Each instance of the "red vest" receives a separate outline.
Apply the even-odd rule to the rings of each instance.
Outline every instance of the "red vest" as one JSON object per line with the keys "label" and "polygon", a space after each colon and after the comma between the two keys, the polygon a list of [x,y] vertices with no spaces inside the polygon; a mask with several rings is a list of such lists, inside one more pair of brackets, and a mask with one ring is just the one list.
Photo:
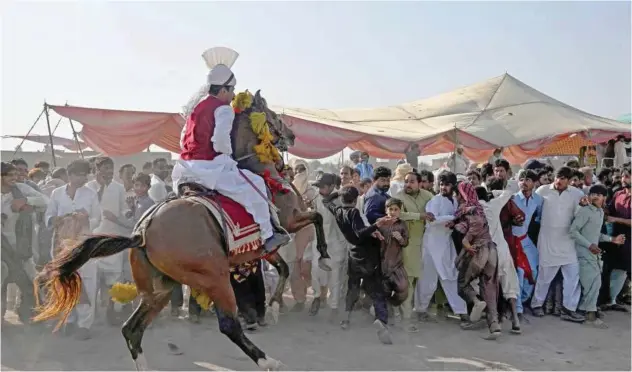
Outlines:
{"label": "red vest", "polygon": [[215,152],[211,138],[213,135],[215,127],[215,117],[214,113],[217,108],[226,104],[213,96],[209,96],[196,106],[193,112],[187,120],[186,124],[186,130],[182,140],[182,148],[180,156],[181,160],[212,160],[219,154]]}

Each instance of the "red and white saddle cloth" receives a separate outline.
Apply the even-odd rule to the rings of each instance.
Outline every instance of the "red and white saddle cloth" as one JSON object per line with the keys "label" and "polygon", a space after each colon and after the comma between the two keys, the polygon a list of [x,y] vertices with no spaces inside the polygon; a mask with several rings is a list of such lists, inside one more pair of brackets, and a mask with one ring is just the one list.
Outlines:
{"label": "red and white saddle cloth", "polygon": [[229,251],[229,255],[233,256],[256,250],[261,248],[263,244],[259,225],[255,223],[253,218],[245,209],[242,205],[227,197],[219,194],[210,197],[198,196],[191,196],[190,198],[203,205],[212,213],[224,231]]}

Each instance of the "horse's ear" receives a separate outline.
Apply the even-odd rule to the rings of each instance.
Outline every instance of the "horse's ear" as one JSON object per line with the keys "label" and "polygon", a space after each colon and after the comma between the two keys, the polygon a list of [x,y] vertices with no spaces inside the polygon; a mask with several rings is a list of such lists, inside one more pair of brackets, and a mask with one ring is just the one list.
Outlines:
{"label": "horse's ear", "polygon": [[261,93],[260,95],[261,90],[260,89],[256,91],[255,97],[256,99],[260,99],[261,97]]}

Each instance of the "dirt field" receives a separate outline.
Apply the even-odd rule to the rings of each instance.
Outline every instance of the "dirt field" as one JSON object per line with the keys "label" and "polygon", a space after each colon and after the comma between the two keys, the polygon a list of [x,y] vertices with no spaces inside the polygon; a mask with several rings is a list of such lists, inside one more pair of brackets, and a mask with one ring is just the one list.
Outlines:
{"label": "dirt field", "polygon": [[[508,333],[508,321],[503,324],[506,331],[498,341],[487,341],[480,339],[487,331],[461,331],[455,321],[442,319],[437,323],[423,323],[419,333],[407,335],[398,324],[392,328],[394,344],[389,346],[380,344],[371,325],[371,318],[366,312],[357,312],[348,331],[341,330],[337,323],[328,322],[328,309],[323,309],[317,317],[308,317],[307,312],[282,314],[278,325],[261,328],[248,336],[271,357],[281,360],[289,370],[627,370],[631,370],[630,315],[621,313],[608,313],[606,321],[611,327],[605,331],[565,322],[551,316],[540,319],[529,317],[530,324],[523,324],[523,335],[515,336]],[[134,366],[119,329],[96,322],[93,331],[93,338],[87,341],[78,341],[71,337],[52,335],[49,329],[25,328],[9,318],[11,323],[2,328],[2,370],[133,370]],[[219,332],[215,317],[204,318],[201,325],[193,325],[186,320],[162,317],[146,332],[143,345],[151,369],[158,370],[253,370],[257,367],[235,346]],[[169,341],[176,343],[185,354],[176,356],[169,354],[167,345]]]}

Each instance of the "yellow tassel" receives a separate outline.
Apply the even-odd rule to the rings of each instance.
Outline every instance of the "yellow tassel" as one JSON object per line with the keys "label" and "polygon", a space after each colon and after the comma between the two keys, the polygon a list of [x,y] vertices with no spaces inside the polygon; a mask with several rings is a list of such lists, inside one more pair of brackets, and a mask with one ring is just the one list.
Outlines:
{"label": "yellow tassel", "polygon": [[113,301],[123,304],[128,303],[132,301],[138,296],[136,284],[132,283],[123,283],[117,282],[112,286],[108,292]]}
{"label": "yellow tassel", "polygon": [[212,304],[211,300],[205,293],[201,293],[201,292],[195,289],[191,288],[191,293],[190,295],[194,297],[196,301],[200,306],[203,310],[207,311],[211,308]]}

